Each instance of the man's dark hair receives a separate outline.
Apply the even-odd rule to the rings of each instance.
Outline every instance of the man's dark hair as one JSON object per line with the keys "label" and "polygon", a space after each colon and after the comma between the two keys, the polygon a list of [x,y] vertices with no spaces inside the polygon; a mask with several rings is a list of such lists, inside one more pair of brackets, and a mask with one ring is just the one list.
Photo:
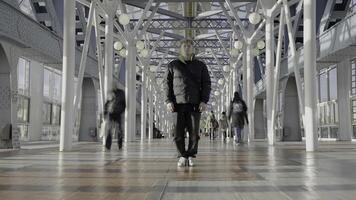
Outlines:
{"label": "man's dark hair", "polygon": [[234,93],[233,102],[237,102],[237,101],[241,100],[241,98],[238,92],[236,90]]}

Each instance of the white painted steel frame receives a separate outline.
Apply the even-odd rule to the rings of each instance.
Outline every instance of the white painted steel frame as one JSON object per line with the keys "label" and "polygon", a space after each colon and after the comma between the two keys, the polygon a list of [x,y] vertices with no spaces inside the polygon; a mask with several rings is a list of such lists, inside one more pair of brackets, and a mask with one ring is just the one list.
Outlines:
{"label": "white painted steel frame", "polygon": [[64,10],[66,14],[64,17],[63,43],[63,62],[62,85],[62,102],[60,133],[60,138],[59,151],[70,151],[72,148],[73,121],[73,109],[74,91],[74,87],[75,59],[75,1],[64,1]]}

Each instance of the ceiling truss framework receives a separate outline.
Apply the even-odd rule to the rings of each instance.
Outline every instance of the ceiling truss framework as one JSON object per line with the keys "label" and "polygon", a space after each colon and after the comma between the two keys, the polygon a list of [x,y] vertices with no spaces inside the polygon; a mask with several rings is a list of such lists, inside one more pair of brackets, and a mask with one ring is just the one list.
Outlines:
{"label": "ceiling truss framework", "polygon": [[[186,18],[186,20],[182,20],[169,18],[170,19],[153,19],[153,20],[149,22],[149,26],[148,30],[159,30],[163,31],[170,30],[176,30],[195,29],[204,30],[208,29],[227,30],[232,30],[231,26],[227,20],[228,19],[222,18],[216,18],[200,19],[196,19]],[[138,21],[137,19],[133,19],[135,20],[131,20],[133,25],[136,25]],[[244,18],[243,17],[242,21],[246,21],[248,19]]]}
{"label": "ceiling truss framework", "polygon": [[[218,49],[222,48],[220,41],[217,39],[205,39],[201,40],[195,40],[194,43],[194,47],[199,51],[197,52],[201,52],[201,50],[212,49],[218,50]],[[159,41],[158,46],[158,47],[163,48],[173,48],[178,49],[180,46],[180,42],[179,40],[163,39]],[[222,41],[224,46],[226,47],[230,46],[230,41],[229,39],[225,39]],[[151,45],[157,40],[152,40],[150,41]]]}

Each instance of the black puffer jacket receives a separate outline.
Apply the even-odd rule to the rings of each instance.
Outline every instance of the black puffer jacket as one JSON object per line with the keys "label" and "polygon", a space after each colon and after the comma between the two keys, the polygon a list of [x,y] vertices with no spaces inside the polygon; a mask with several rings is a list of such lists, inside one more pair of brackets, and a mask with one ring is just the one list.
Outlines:
{"label": "black puffer jacket", "polygon": [[183,62],[177,59],[169,63],[164,77],[163,84],[163,89],[165,93],[165,103],[186,104],[198,104],[201,102],[208,103],[211,90],[211,82],[209,73],[206,65],[202,62],[196,59],[192,59],[192,61],[187,61]]}
{"label": "black puffer jacket", "polygon": [[124,113],[126,106],[125,96],[125,92],[123,90],[119,89],[116,89],[111,92],[112,99],[107,101],[104,106],[104,115],[106,118],[107,116],[109,120],[119,122],[120,124],[121,120],[121,114]]}

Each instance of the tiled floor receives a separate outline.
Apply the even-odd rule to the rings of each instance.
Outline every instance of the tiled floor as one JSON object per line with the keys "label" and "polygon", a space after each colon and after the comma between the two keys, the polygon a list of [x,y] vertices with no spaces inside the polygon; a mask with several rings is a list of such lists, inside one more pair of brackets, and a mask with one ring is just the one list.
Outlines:
{"label": "tiled floor", "polygon": [[195,167],[178,168],[174,145],[171,140],[165,139],[142,143],[138,142],[127,145],[123,151],[118,151],[116,146],[109,152],[104,151],[100,144],[93,143],[81,144],[74,146],[73,151],[60,153],[57,148],[33,150],[24,150],[0,153],[0,200],[23,199],[28,200],[83,199],[87,200],[116,199],[130,199],[134,200],[143,199],[153,200],[164,199],[204,200],[215,199],[261,199],[265,200],[270,199],[356,199],[356,143],[342,143],[334,142],[322,143],[317,153],[305,153],[303,145],[293,144],[268,147],[263,143],[258,143],[242,146],[235,146],[231,142],[226,144],[219,141],[210,142],[204,137],[200,143],[198,156]]}

